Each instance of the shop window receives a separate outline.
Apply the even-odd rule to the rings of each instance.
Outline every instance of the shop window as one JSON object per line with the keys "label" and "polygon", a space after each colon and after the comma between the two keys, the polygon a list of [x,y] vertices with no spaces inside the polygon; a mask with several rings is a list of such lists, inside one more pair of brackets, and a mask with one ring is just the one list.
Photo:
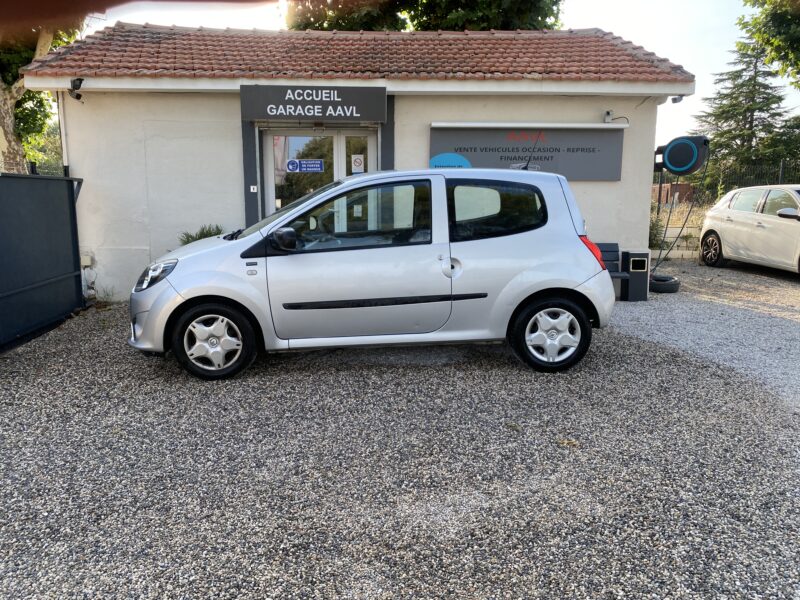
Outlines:
{"label": "shop window", "polygon": [[365,187],[350,191],[315,207],[289,224],[296,231],[299,251],[341,250],[427,243],[431,243],[431,183],[425,180]]}
{"label": "shop window", "polygon": [[540,190],[534,186],[520,183],[477,180],[448,180],[447,189],[450,220],[450,238],[452,242],[467,241],[516,234],[534,229],[546,223],[546,208]]}

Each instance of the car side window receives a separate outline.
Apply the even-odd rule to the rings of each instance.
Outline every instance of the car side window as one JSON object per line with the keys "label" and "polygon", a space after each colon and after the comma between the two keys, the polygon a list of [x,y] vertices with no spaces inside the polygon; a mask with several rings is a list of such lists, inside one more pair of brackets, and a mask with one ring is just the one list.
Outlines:
{"label": "car side window", "polygon": [[730,208],[733,210],[748,212],[755,212],[759,202],[763,194],[763,190],[757,189],[750,190],[741,190],[732,202]]}
{"label": "car side window", "polygon": [[467,179],[449,179],[447,185],[449,221],[451,242],[467,241],[509,235],[531,230],[543,225],[547,220],[546,206],[541,192],[537,187],[522,183]]}
{"label": "car side window", "polygon": [[798,204],[797,203],[789,192],[782,190],[773,190],[775,189],[769,191],[763,210],[763,214],[777,216],[777,212],[784,208],[791,208],[798,209]]}
{"label": "car side window", "polygon": [[432,216],[431,203],[431,184],[429,180],[419,180],[369,186],[351,190],[315,207],[288,223],[296,231],[298,252],[341,250],[431,243]]}

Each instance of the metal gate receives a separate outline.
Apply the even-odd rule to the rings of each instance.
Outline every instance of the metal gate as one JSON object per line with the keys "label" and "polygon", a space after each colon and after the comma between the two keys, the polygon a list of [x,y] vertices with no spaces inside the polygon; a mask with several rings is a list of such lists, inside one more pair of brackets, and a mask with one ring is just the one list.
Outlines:
{"label": "metal gate", "polygon": [[75,204],[82,180],[74,178],[0,173],[0,255],[2,262],[0,281],[0,348],[16,339],[53,324],[84,305],[82,290]]}

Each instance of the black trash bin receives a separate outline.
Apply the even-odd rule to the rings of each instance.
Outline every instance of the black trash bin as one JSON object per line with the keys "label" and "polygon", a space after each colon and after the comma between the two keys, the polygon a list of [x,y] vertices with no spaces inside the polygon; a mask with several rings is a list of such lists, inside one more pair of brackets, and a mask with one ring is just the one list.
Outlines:
{"label": "black trash bin", "polygon": [[623,251],[621,254],[621,271],[629,274],[627,279],[622,280],[620,299],[627,301],[645,301],[648,299],[649,279],[649,261],[650,257],[649,252],[633,252]]}

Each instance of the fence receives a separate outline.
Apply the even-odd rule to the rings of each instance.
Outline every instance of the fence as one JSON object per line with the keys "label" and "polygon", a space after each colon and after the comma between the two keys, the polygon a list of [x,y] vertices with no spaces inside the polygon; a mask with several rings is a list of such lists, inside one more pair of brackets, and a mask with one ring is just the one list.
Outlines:
{"label": "fence", "polygon": [[[679,178],[666,172],[663,173],[663,185],[661,199],[663,205],[674,201],[681,202],[690,201],[697,194],[696,201],[700,204],[709,204],[732,189],[751,186],[800,183],[800,160],[784,160],[767,163],[737,164],[726,164],[712,159],[704,180],[701,171],[688,177]],[[654,173],[652,195],[653,202],[657,201],[659,173]]]}
{"label": "fence", "polygon": [[57,322],[83,305],[75,204],[82,180],[75,178],[9,174],[1,173],[0,178],[0,254],[3,258],[3,275],[0,279],[0,348],[16,339]]}

